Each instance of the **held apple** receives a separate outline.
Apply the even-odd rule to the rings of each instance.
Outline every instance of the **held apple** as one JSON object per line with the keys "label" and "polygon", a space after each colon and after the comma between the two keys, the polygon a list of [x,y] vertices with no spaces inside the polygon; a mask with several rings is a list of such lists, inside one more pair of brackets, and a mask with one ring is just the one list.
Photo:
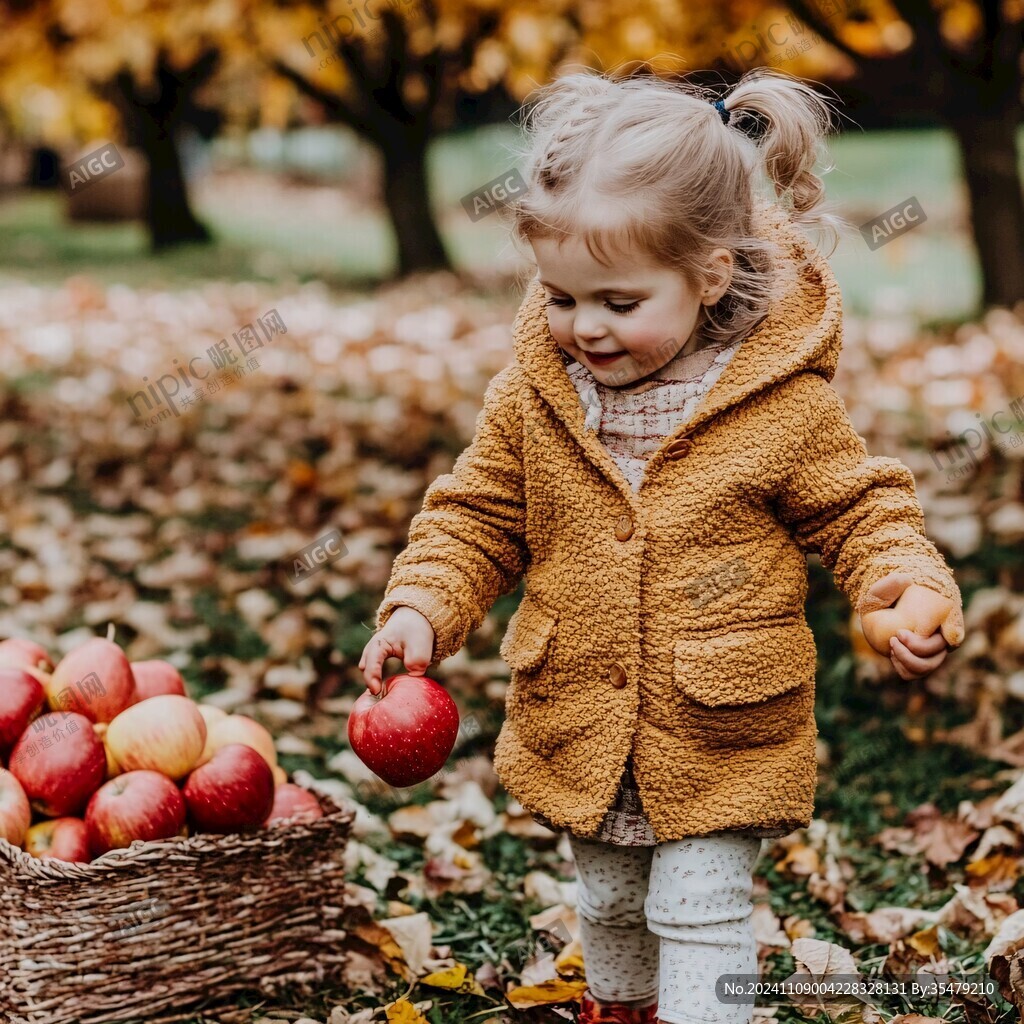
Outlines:
{"label": "held apple", "polygon": [[347,731],[351,748],[367,766],[389,785],[399,788],[414,785],[429,778],[442,768],[453,749],[459,730],[459,709],[442,685],[426,676],[399,674],[385,680],[379,698],[366,689],[357,699],[350,712]]}
{"label": "held apple", "polygon": [[180,780],[195,766],[206,741],[206,724],[196,705],[190,698],[174,694],[159,694],[123,710],[107,727],[105,743],[116,764],[124,771],[151,770],[160,772],[174,780]]}
{"label": "held apple", "polygon": [[92,722],[81,714],[69,713],[46,713],[32,723],[19,739],[12,750],[9,768],[23,786],[33,808],[47,817],[76,816],[105,779],[106,760],[102,742],[95,734]]}
{"label": "held apple", "polygon": [[105,783],[91,798],[85,812],[85,821],[88,831],[90,849],[94,857],[116,848],[128,848],[134,840],[168,839],[178,836],[186,820],[185,802],[177,786],[166,775],[150,770],[136,770],[127,772]]}
{"label": "held apple", "polygon": [[231,743],[217,750],[209,761],[193,770],[185,781],[182,791],[187,807],[189,821],[197,832],[224,833],[254,831],[262,826],[273,808],[275,787],[272,772],[265,759],[251,747],[240,743]]}
{"label": "held apple", "polygon": [[885,655],[890,654],[890,640],[899,630],[904,629],[928,637],[940,627],[954,606],[952,601],[929,588],[916,584],[911,584],[904,590],[895,604],[891,607],[864,613],[861,617],[862,630],[869,644],[879,653]]}
{"label": "held apple", "polygon": [[276,787],[274,794],[273,805],[264,825],[269,826],[286,822],[291,819],[312,820],[323,817],[323,811],[315,795],[297,784],[285,783]]}
{"label": "held apple", "polygon": [[28,726],[46,706],[46,698],[44,690],[38,679],[23,668],[2,667],[0,671],[0,755],[6,755]]}
{"label": "held apple", "polygon": [[127,657],[118,645],[104,638],[93,637],[67,653],[54,670],[51,678],[44,684],[51,709],[77,712],[96,722],[110,722],[123,710],[136,702],[135,683]]}
{"label": "held apple", "polygon": [[40,822],[30,827],[26,835],[23,848],[30,855],[39,859],[56,859],[77,863],[88,863],[91,859],[87,827],[84,820],[77,817],[66,816]]}
{"label": "held apple", "polygon": [[0,768],[0,837],[17,846],[21,846],[31,821],[31,809],[28,798],[20,782],[10,771]]}
{"label": "held apple", "polygon": [[167,661],[156,659],[152,659],[130,663],[139,702],[160,694],[172,694],[187,696],[184,681],[177,669]]}

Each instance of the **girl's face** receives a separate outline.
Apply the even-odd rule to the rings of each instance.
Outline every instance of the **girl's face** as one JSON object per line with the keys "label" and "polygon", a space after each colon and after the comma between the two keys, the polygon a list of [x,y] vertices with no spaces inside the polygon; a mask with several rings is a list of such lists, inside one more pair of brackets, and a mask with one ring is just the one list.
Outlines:
{"label": "girl's face", "polygon": [[549,328],[559,347],[588,368],[602,385],[625,386],[652,374],[674,358],[692,338],[699,322],[702,305],[713,305],[727,290],[731,277],[731,256],[725,248],[714,249],[708,273],[716,284],[698,293],[679,273],[638,256],[607,267],[593,258],[580,237],[562,239],[538,238],[531,243],[546,295]]}

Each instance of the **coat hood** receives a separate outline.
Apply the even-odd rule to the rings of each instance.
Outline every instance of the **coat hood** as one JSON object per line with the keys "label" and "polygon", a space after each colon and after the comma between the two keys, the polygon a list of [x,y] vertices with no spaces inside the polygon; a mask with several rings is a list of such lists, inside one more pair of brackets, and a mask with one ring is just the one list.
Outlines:
{"label": "coat hood", "polygon": [[[812,370],[831,382],[836,369],[842,342],[841,292],[828,262],[791,221],[784,210],[772,203],[763,203],[755,209],[755,229],[759,235],[772,239],[778,246],[778,286],[765,319],[742,343],[712,388],[696,408],[686,426],[686,432],[748,396],[799,372]],[[533,387],[557,411],[571,431],[582,439],[584,414],[575,389],[565,369],[562,353],[548,328],[545,292],[537,277],[532,278],[513,325],[514,353]]]}

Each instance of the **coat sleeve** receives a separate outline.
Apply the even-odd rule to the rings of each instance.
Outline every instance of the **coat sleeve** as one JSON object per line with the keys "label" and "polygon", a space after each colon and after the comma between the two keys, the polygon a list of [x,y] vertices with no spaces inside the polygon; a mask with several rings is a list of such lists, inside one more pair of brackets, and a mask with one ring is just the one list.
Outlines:
{"label": "coat sleeve", "polygon": [[434,661],[441,661],[460,650],[469,632],[479,627],[497,597],[516,588],[530,560],[525,543],[525,504],[522,450],[522,419],[517,396],[523,373],[515,362],[498,373],[488,384],[471,443],[459,456],[450,473],[439,476],[426,490],[422,508],[410,522],[407,546],[396,559],[375,621],[380,629],[398,605],[414,607],[429,620],[435,632]]}
{"label": "coat sleeve", "polygon": [[908,467],[895,458],[868,455],[864,439],[857,433],[838,394],[822,376],[807,371],[792,381],[796,397],[788,427],[795,438],[774,499],[777,514],[804,553],[817,553],[859,615],[864,594],[877,581],[893,571],[909,574],[913,581],[941,593],[962,608],[962,598],[950,568],[925,533],[924,514],[916,495],[914,476]]}

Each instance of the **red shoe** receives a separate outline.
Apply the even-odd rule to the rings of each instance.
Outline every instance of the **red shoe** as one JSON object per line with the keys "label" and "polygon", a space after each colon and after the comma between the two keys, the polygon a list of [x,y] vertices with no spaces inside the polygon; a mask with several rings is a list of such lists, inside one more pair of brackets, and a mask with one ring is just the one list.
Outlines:
{"label": "red shoe", "polygon": [[657,1001],[647,1006],[636,1008],[629,1007],[621,1003],[610,1003],[598,1005],[586,989],[581,1000],[581,1007],[577,1019],[577,1024],[658,1024],[657,1011]]}

